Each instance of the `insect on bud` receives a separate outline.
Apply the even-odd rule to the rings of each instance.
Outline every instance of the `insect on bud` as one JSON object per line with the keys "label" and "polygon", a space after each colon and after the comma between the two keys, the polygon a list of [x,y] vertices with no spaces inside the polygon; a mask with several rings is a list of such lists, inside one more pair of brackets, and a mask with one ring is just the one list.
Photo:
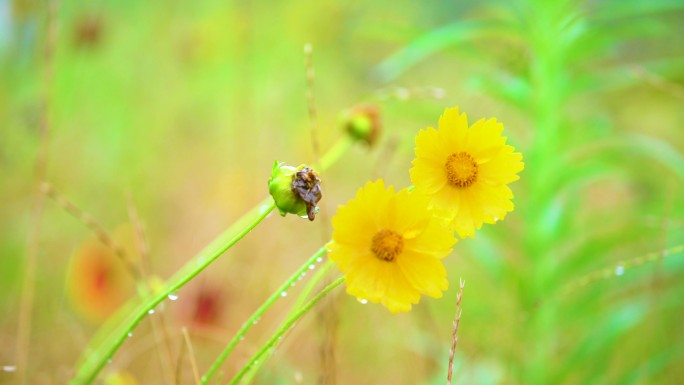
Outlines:
{"label": "insect on bud", "polygon": [[347,133],[357,140],[361,140],[365,142],[370,146],[374,144],[378,138],[381,128],[380,115],[378,107],[374,105],[358,105],[344,112],[341,117],[342,124]]}
{"label": "insect on bud", "polygon": [[275,201],[277,207],[281,215],[284,216],[288,213],[295,214],[301,217],[307,216],[310,221],[315,220],[315,215],[318,211],[317,204],[322,197],[320,185],[320,179],[313,169],[305,165],[301,165],[297,167],[288,166],[281,162],[276,161],[273,167],[271,178],[268,180],[269,192]]}

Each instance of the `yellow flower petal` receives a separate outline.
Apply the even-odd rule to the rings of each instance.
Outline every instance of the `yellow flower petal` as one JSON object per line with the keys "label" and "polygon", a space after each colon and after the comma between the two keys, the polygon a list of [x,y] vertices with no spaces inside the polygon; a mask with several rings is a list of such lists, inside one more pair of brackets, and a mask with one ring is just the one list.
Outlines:
{"label": "yellow flower petal", "polygon": [[430,208],[430,199],[424,195],[404,189],[395,193],[392,187],[386,188],[383,181],[366,184],[349,203],[340,207],[333,220],[333,231],[332,240],[328,245],[330,258],[346,276],[347,291],[350,295],[376,303],[381,303],[393,313],[410,310],[412,305],[418,303],[422,294],[438,297],[447,286],[445,271],[439,259],[449,254],[456,240],[444,221],[438,218]]}
{"label": "yellow flower petal", "polygon": [[426,295],[436,298],[440,298],[443,291],[448,289],[448,282],[446,278],[446,271],[442,263],[438,259],[419,253],[407,252],[402,254],[398,260],[398,264],[406,278],[414,288]]}
{"label": "yellow flower petal", "polygon": [[441,215],[451,220],[453,230],[457,231],[460,237],[472,237],[483,223],[493,223],[504,218],[514,207],[511,201],[513,195],[507,185],[518,179],[518,173],[524,169],[521,153],[516,153],[512,146],[506,144],[506,137],[502,136],[504,126],[495,119],[479,120],[469,127],[466,115],[459,112],[458,108],[447,108],[439,120],[438,130],[431,129],[420,131],[416,139],[415,157],[410,172],[411,180],[418,192],[425,194],[432,198],[432,203]]}

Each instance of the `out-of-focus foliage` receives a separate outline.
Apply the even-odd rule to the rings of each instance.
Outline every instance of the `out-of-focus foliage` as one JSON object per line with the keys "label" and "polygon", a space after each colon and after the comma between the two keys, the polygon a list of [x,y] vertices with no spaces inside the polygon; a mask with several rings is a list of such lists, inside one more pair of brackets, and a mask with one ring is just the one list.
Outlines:
{"label": "out-of-focus foliage", "polygon": [[[400,1],[370,4],[335,0],[272,2],[99,2],[59,1],[51,20],[55,25],[54,47],[46,37],[48,14],[45,2],[0,0],[0,292],[0,365],[13,365],[28,233],[36,221],[30,216],[43,121],[48,121],[46,179],[111,232],[130,221],[132,204],[143,221],[149,253],[142,256],[148,275],[167,278],[219,232],[268,195],[267,182],[274,159],[293,164],[314,162],[307,110],[303,45],[313,44],[318,143],[323,151],[345,134],[338,114],[359,102],[379,103],[384,130],[372,146],[358,146],[322,176],[324,195],[316,222],[273,215],[139,327],[106,368],[102,379],[122,378],[144,384],[165,383],[182,364],[181,380],[192,381],[187,350],[180,360],[181,326],[189,327],[199,371],[203,373],[246,318],[306,257],[329,239],[331,214],[368,180],[381,177],[400,188],[407,185],[416,131],[435,124],[445,106],[457,105],[473,119],[493,116],[504,123],[508,141],[524,154],[526,166],[514,188],[516,209],[504,220],[457,244],[453,255],[445,259],[451,285],[443,299],[426,299],[409,314],[391,315],[381,307],[364,306],[345,295],[335,296],[338,319],[334,349],[337,384],[444,384],[458,278],[466,279],[454,378],[461,384],[678,384],[684,376],[681,321],[684,317],[684,232],[684,45],[684,3],[675,0],[423,2]],[[78,286],[69,270],[93,235],[53,200],[46,200],[40,221],[28,383],[62,383],[72,376],[74,365],[96,328],[72,302],[69,291]],[[320,346],[327,331],[313,314],[298,324],[257,377],[255,383],[315,383],[323,371]],[[228,379],[275,328],[292,303],[289,295],[253,328],[223,369]],[[15,383],[11,372],[0,372],[0,383]],[[54,54],[47,61],[46,43]]]}

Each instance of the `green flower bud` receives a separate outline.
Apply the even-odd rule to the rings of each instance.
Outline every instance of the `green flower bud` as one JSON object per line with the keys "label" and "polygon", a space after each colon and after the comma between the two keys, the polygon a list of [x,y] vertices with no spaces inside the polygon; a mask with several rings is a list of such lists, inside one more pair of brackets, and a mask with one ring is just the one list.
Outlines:
{"label": "green flower bud", "polygon": [[277,207],[281,215],[284,216],[288,213],[294,214],[302,217],[306,217],[311,221],[315,220],[315,215],[318,211],[317,204],[322,197],[320,186],[320,180],[315,172],[304,164],[297,167],[288,166],[281,162],[276,161],[273,167],[271,176],[268,182],[269,192],[275,201]]}
{"label": "green flower bud", "polygon": [[342,124],[347,133],[355,139],[363,141],[372,146],[376,141],[380,133],[381,126],[379,109],[374,105],[358,105],[344,112],[341,117]]}

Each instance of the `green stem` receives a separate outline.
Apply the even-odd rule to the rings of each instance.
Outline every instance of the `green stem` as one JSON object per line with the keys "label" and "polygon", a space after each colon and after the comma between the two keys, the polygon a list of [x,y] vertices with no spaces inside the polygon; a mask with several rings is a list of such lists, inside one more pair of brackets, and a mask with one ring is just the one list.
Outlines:
{"label": "green stem", "polygon": [[214,362],[208,371],[202,378],[201,383],[206,385],[211,379],[215,373],[232,352],[240,340],[249,330],[253,325],[272,305],[275,301],[281,297],[283,293],[291,287],[303,273],[307,271],[311,265],[316,263],[318,259],[325,255],[327,251],[323,246],[314,254],[286,281],[262,304],[242,326],[223,351]]}
{"label": "green stem", "polygon": [[345,277],[340,277],[326,287],[297,311],[288,318],[285,321],[274,334],[260,349],[250,360],[247,364],[243,366],[236,376],[231,380],[230,385],[237,385],[244,376],[253,366],[257,364],[259,359],[274,346],[285,333],[305,314],[319,301],[324,297],[332,290],[343,283],[345,281]]}
{"label": "green stem", "polygon": [[[328,260],[321,268],[317,269],[316,273],[308,282],[304,287],[298,296],[295,304],[285,318],[289,318],[297,310],[301,308],[301,307],[314,289],[317,283],[334,267],[334,263]],[[258,372],[261,367],[270,357],[276,350],[278,346],[273,346],[268,351],[265,356],[261,359],[251,368],[243,379],[243,385],[247,385],[250,384],[254,377]]]}
{"label": "green stem", "polygon": [[316,273],[308,282],[304,287],[297,298],[291,312],[287,315],[289,316],[294,311],[300,308],[304,303],[314,289],[316,285],[335,265],[332,261],[328,260],[321,268],[317,269]]}
{"label": "green stem", "polygon": [[[271,197],[269,196],[227,229],[195,257],[186,264],[156,292],[140,299],[140,304],[119,324],[118,328],[106,333],[107,337],[95,348],[87,348],[83,355],[76,371],[76,376],[70,381],[70,385],[88,384],[92,382],[107,362],[121,346],[128,336],[144,317],[159,304],[191,280],[221,255],[241,239],[273,211],[275,205]],[[321,158],[317,171],[322,172],[336,162],[351,146],[353,141],[346,135],[340,140]]]}
{"label": "green stem", "polygon": [[347,135],[335,143],[319,160],[317,165],[315,165],[314,170],[320,172],[325,170],[332,166],[354,143],[354,139]]}
{"label": "green stem", "polygon": [[[265,205],[261,205],[251,211],[227,230],[226,234],[236,228],[242,228],[239,232],[217,249],[210,252],[203,252],[196,258],[187,263],[165,286],[162,290],[143,302],[133,313],[124,324],[123,329],[119,332],[112,333],[112,337],[108,338],[98,349],[90,354],[79,368],[75,377],[69,384],[87,384],[92,382],[99,372],[127,338],[127,337],[143,318],[149,314],[159,304],[192,279],[221,255],[245,236],[273,211],[276,205],[272,201]],[[212,244],[207,249],[211,249]]]}

